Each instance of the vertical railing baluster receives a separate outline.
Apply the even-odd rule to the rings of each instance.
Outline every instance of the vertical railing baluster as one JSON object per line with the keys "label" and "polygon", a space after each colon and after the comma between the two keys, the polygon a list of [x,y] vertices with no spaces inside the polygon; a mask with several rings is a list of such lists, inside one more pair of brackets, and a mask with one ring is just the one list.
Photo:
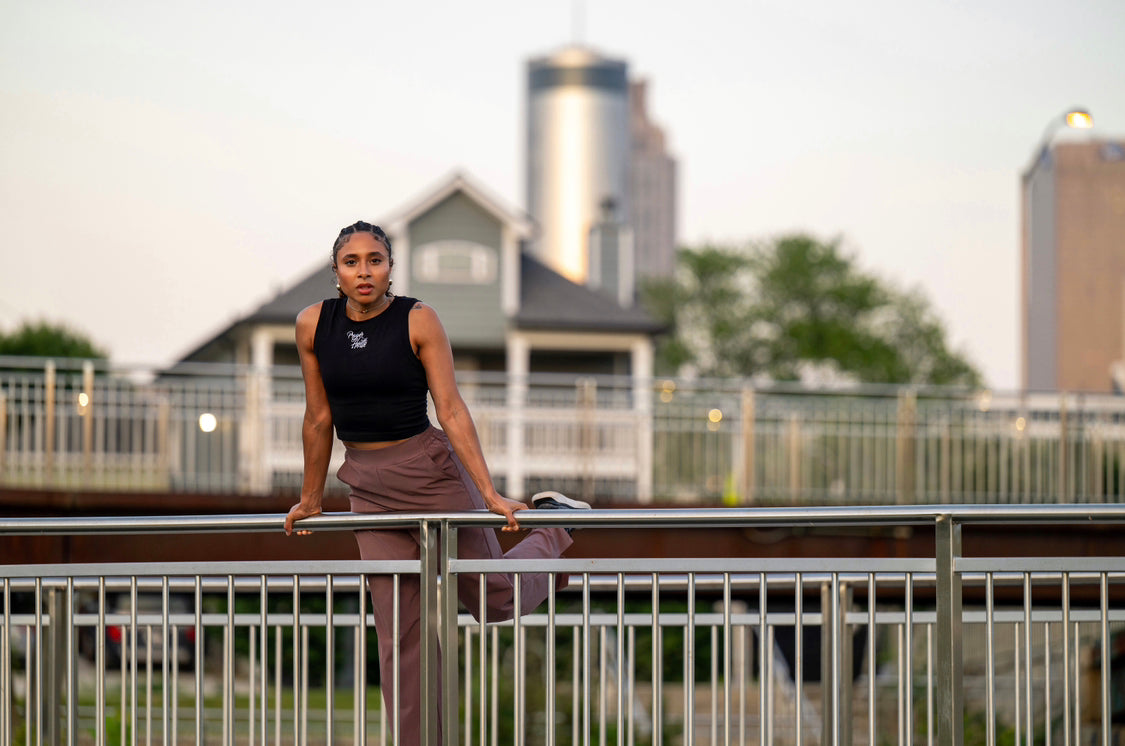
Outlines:
{"label": "vertical railing baluster", "polygon": [[556,630],[556,620],[557,606],[555,590],[558,577],[555,573],[549,573],[548,578],[548,585],[550,589],[547,599],[547,613],[545,682],[546,696],[545,708],[546,726],[545,742],[546,746],[555,746],[556,698],[556,669],[557,661]]}
{"label": "vertical railing baluster", "polygon": [[310,660],[311,654],[309,642],[310,636],[310,626],[306,624],[301,626],[300,697],[302,718],[300,726],[300,744],[304,746],[309,743],[309,731],[311,715],[310,698]]}
{"label": "vertical railing baluster", "polygon": [[[478,578],[478,587],[479,607],[478,611],[479,629],[478,654],[480,667],[479,680],[479,746],[487,746],[488,726],[489,721],[488,712],[488,664],[487,660],[488,644],[487,609],[487,581],[485,573],[479,573]],[[576,691],[576,686],[571,688]]]}
{"label": "vertical railing baluster", "polygon": [[660,589],[659,574],[654,572],[652,576],[651,591],[652,623],[652,708],[653,730],[653,746],[663,746],[663,668],[662,639],[660,621]]}
{"label": "vertical railing baluster", "polygon": [[171,690],[170,681],[171,665],[169,652],[172,648],[169,632],[170,628],[170,591],[168,575],[162,575],[161,580],[161,727],[161,733],[162,743],[167,744],[171,742],[170,713],[171,705],[170,700]]}
{"label": "vertical railing baluster", "polygon": [[609,698],[607,660],[608,656],[607,627],[603,624],[598,628],[598,658],[599,662],[598,671],[598,718],[599,746],[606,746],[608,725],[607,718],[607,707]]}
{"label": "vertical railing baluster", "polygon": [[274,638],[274,742],[277,746],[281,746],[282,740],[282,719],[283,710],[282,706],[283,696],[282,678],[283,668],[283,630],[280,622],[275,627]]}
{"label": "vertical railing baluster", "polygon": [[353,743],[359,746],[366,746],[367,740],[367,628],[366,623],[367,577],[364,573],[359,575],[357,604],[358,608],[358,621],[356,631],[356,669],[354,677],[355,685]]}
{"label": "vertical railing baluster", "polygon": [[[868,619],[867,624],[868,638],[867,642],[868,708],[868,745],[875,745],[876,723],[876,677],[877,673],[876,664],[876,647],[877,641],[876,616],[876,575],[873,571],[868,577],[867,599],[868,603]],[[799,740],[797,746],[801,746]]]}
{"label": "vertical railing baluster", "polygon": [[914,604],[913,596],[914,574],[907,572],[905,576],[905,586],[904,590],[905,600],[904,645],[903,649],[904,667],[904,694],[905,698],[904,707],[905,718],[904,737],[904,746],[913,746],[915,725],[914,718],[914,671],[913,642]]}
{"label": "vertical railing baluster", "polygon": [[687,621],[684,633],[685,637],[684,674],[684,746],[694,746],[695,737],[695,599],[696,572],[692,571],[687,574]]}
{"label": "vertical railing baluster", "polygon": [[[42,577],[36,577],[34,583],[34,644],[28,644],[27,649],[30,654],[34,649],[34,690],[29,686],[26,690],[26,702],[29,713],[34,711],[34,732],[29,728],[26,738],[30,744],[33,732],[36,746],[42,746],[43,738],[43,678],[43,608]],[[49,365],[53,373],[53,361]],[[30,673],[32,667],[28,665],[27,668]]]}
{"label": "vertical railing baluster", "polygon": [[[128,645],[126,649],[124,634],[122,641],[122,661],[128,658],[130,701],[129,729],[132,734],[133,739],[137,739],[138,727],[138,702],[137,641],[138,631],[137,618],[138,596],[137,577],[133,575],[130,579],[129,593],[130,599],[129,607]],[[126,736],[124,727],[121,742],[125,742]]]}
{"label": "vertical railing baluster", "polygon": [[259,578],[259,605],[260,613],[258,637],[259,641],[259,674],[258,687],[260,691],[259,725],[260,739],[260,746],[267,746],[268,706],[268,575],[262,574]]}
{"label": "vertical railing baluster", "polygon": [[624,615],[625,598],[624,593],[625,578],[624,573],[618,573],[617,578],[617,643],[616,690],[617,716],[617,746],[624,746],[625,732],[624,708],[625,687],[623,687],[625,658],[625,638]]}
{"label": "vertical railing baluster", "polygon": [[722,645],[723,663],[723,746],[730,746],[731,736],[731,687],[730,683],[731,671],[731,653],[732,637],[731,614],[731,576],[729,572],[723,574],[723,641]]}
{"label": "vertical railing baluster", "polygon": [[[424,746],[436,746],[440,739],[438,718],[439,712],[437,698],[440,694],[441,679],[440,675],[438,645],[439,634],[437,577],[439,561],[437,551],[439,527],[429,520],[421,520],[420,525],[421,590],[420,597],[420,633],[422,637],[420,648],[421,695],[420,700],[420,743]],[[397,707],[393,717],[397,725],[401,711]],[[400,742],[396,736],[395,743]],[[395,692],[399,689],[396,683]],[[411,693],[412,697],[419,693]]]}
{"label": "vertical railing baluster", "polygon": [[803,668],[804,664],[803,627],[804,622],[803,593],[803,573],[797,572],[794,578],[794,657],[793,676],[795,696],[794,723],[795,742],[796,746],[803,746],[803,724],[802,720],[803,712],[804,684]]}
{"label": "vertical railing baluster", "polygon": [[[14,698],[14,693],[12,689],[12,655],[3,655],[0,661],[0,693],[2,697],[0,701],[0,740],[8,744],[12,743]],[[11,617],[11,580],[6,576],[3,580],[3,624],[0,636],[0,650],[8,651],[12,649]],[[69,738],[68,743],[74,743],[73,738]],[[0,417],[0,427],[3,427],[3,421]]]}
{"label": "vertical railing baluster", "polygon": [[[498,746],[499,738],[499,681],[500,677],[499,668],[499,628],[495,626],[491,630],[491,649],[490,670],[491,674],[490,707],[491,722],[494,724],[491,733],[491,746]],[[579,690],[575,686],[575,691]]]}
{"label": "vertical railing baluster", "polygon": [[[440,614],[440,631],[442,641],[443,671],[441,686],[444,741],[446,746],[457,746],[459,711],[458,673],[459,659],[457,625],[458,601],[458,576],[450,570],[450,561],[458,556],[458,529],[448,521],[442,521],[440,527],[442,594],[443,607]],[[515,608],[517,619],[519,615],[519,575],[516,579]]]}
{"label": "vertical railing baluster", "polygon": [[1080,626],[1078,622],[1074,622],[1074,628],[1073,675],[1075,684],[1074,708],[1073,712],[1074,732],[1074,741],[1076,745],[1082,743],[1081,732],[1081,694],[1082,690],[1081,683],[1081,655]]}
{"label": "vertical railing baluster", "polygon": [[1110,746],[1111,742],[1111,673],[1110,669],[1111,655],[1111,639],[1109,633],[1109,610],[1108,573],[1102,572],[1099,577],[1100,615],[1099,619],[1100,627],[1100,668],[1101,734],[1102,746]]}
{"label": "vertical railing baluster", "polygon": [[[67,617],[68,621],[67,648],[67,674],[66,689],[67,693],[66,724],[66,744],[75,744],[77,739],[78,697],[77,666],[78,660],[77,631],[74,626],[78,610],[75,598],[74,577],[67,577]],[[11,650],[8,641],[8,627],[5,622],[4,631],[3,650]],[[0,738],[3,738],[3,724],[6,719],[0,716]],[[5,579],[5,614],[7,611],[7,579]],[[0,688],[5,692],[9,691],[7,686],[0,684]],[[3,743],[11,743],[10,737]],[[10,681],[10,677],[5,677],[4,681]],[[5,656],[6,663],[9,656]]]}
{"label": "vertical railing baluster", "polygon": [[582,641],[581,650],[583,663],[581,672],[582,682],[582,696],[580,705],[582,710],[583,746],[590,746],[590,741],[592,726],[591,698],[592,692],[591,679],[592,657],[590,619],[590,578],[589,573],[583,573],[582,598]]}
{"label": "vertical railing baluster", "polygon": [[292,575],[292,605],[293,609],[292,628],[293,637],[292,642],[292,667],[293,685],[292,689],[293,737],[295,746],[302,746],[301,729],[303,718],[302,698],[301,641],[300,580],[300,575]]}
{"label": "vertical railing baluster", "polygon": [[1050,662],[1052,650],[1050,639],[1050,623],[1045,621],[1043,626],[1044,630],[1044,715],[1046,746],[1051,746],[1052,741],[1051,702],[1051,664]]}
{"label": "vertical railing baluster", "polygon": [[224,662],[223,683],[224,715],[224,745],[229,746],[234,746],[237,703],[235,697],[235,639],[236,635],[235,618],[235,578],[232,574],[226,577],[227,591],[227,617],[224,632]]}
{"label": "vertical railing baluster", "polygon": [[326,671],[326,683],[325,687],[326,701],[325,709],[326,715],[326,741],[329,745],[334,743],[335,729],[334,717],[335,709],[335,654],[334,583],[333,575],[329,573],[325,577],[325,597],[326,615],[325,619]]}
{"label": "vertical railing baluster", "polygon": [[962,554],[961,525],[948,514],[939,515],[935,523],[937,640],[937,702],[938,717],[935,740],[944,746],[962,746],[964,741],[963,699],[962,624],[962,580],[955,564]]}
{"label": "vertical railing baluster", "polygon": [[986,636],[985,640],[986,656],[986,705],[985,709],[986,727],[986,745],[995,746],[996,740],[995,725],[996,715],[995,692],[995,666],[994,617],[995,613],[994,602],[994,578],[992,572],[988,572],[985,577],[986,607]]}
{"label": "vertical railing baluster", "polygon": [[759,689],[759,740],[760,746],[767,746],[770,720],[769,701],[769,679],[767,675],[765,665],[767,658],[767,608],[768,600],[767,595],[766,576],[764,572],[758,574],[758,660],[757,673]]}
{"label": "vertical railing baluster", "polygon": [[709,681],[710,693],[709,698],[710,702],[709,745],[716,746],[718,740],[718,729],[719,697],[717,696],[719,684],[719,664],[718,660],[719,642],[719,630],[713,623],[709,628],[710,636],[710,677]]}
{"label": "vertical railing baluster", "polygon": [[[1061,676],[1063,688],[1062,701],[1063,731],[1063,740],[1064,746],[1071,746],[1071,703],[1072,691],[1070,662],[1071,658],[1070,643],[1071,639],[1070,624],[1070,575],[1067,571],[1062,576],[1061,598],[1062,604],[1061,644],[1062,652],[1062,667]],[[1073,687],[1077,686],[1076,680]]]}
{"label": "vertical railing baluster", "polygon": [[[204,739],[204,703],[203,690],[205,662],[203,655],[204,638],[202,620],[202,578],[197,575],[194,580],[194,619],[195,641],[194,692],[195,742],[196,746],[202,746]],[[104,635],[104,629],[98,633]]]}
{"label": "vertical railing baluster", "polygon": [[1023,627],[1023,659],[1025,663],[1023,684],[1024,688],[1023,694],[1025,707],[1024,714],[1025,731],[1029,740],[1033,740],[1034,736],[1033,659],[1032,634],[1033,630],[1032,617],[1032,590],[1030,573],[1024,572],[1023,577],[1024,618]]}
{"label": "vertical railing baluster", "polygon": [[1021,740],[1022,719],[1021,715],[1022,709],[1021,686],[1021,651],[1020,638],[1021,622],[1014,623],[1013,640],[1014,661],[1013,666],[1013,686],[1015,743],[1019,744]]}
{"label": "vertical railing baluster", "polygon": [[[831,636],[830,692],[824,697],[826,704],[831,698],[831,705],[825,705],[831,711],[831,743],[840,744],[843,719],[841,711],[843,699],[841,695],[842,681],[841,664],[842,660],[841,617],[842,610],[840,600],[841,593],[839,573],[832,573],[831,578],[830,604],[831,614],[828,622]],[[907,746],[911,746],[908,739]]]}

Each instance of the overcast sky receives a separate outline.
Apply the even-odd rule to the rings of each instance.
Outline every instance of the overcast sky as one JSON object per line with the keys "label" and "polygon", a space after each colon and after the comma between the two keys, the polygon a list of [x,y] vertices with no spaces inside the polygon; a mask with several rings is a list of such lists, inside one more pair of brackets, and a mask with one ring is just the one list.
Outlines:
{"label": "overcast sky", "polygon": [[757,240],[796,229],[842,239],[866,269],[928,296],[948,324],[952,339],[1000,389],[1018,386],[1019,177],[1049,122],[1074,104],[1090,108],[1099,138],[1125,137],[1125,3],[1120,0],[1042,0],[723,2],[477,0],[473,2],[203,2],[0,0],[0,329],[30,318],[70,323],[90,335],[120,363],[168,364],[325,261],[341,225],[388,215],[455,170],[464,169],[514,207],[524,207],[523,115],[526,61],[577,39],[629,63],[631,76],[649,79],[651,116],[663,126],[680,165],[680,243]]}

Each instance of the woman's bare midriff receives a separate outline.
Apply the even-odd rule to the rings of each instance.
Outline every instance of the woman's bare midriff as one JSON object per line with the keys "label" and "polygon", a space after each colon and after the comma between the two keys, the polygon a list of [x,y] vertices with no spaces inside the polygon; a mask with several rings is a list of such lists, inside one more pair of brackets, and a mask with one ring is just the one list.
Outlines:
{"label": "woman's bare midriff", "polygon": [[399,440],[376,442],[352,442],[344,441],[343,443],[346,447],[361,450],[378,450],[399,444],[408,439],[401,439]]}

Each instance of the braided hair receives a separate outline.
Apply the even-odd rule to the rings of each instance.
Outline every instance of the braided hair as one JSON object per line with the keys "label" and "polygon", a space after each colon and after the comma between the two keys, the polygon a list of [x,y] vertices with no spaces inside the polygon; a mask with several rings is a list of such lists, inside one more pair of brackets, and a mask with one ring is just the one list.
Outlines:
{"label": "braided hair", "polygon": [[[335,269],[338,252],[350,239],[353,234],[360,232],[370,233],[374,239],[383,244],[387,251],[389,260],[392,256],[392,248],[391,241],[381,227],[361,220],[340,230],[339,234],[333,245],[331,259],[331,266]],[[344,292],[337,286],[339,297],[344,297]]]}

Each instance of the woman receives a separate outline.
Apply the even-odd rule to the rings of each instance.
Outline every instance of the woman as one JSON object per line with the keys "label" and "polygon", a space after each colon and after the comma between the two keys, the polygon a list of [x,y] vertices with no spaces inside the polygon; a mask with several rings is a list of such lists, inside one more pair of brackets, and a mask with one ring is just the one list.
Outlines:
{"label": "woman", "polygon": [[[284,530],[291,535],[295,521],[320,513],[334,430],[347,449],[337,477],[351,487],[350,504],[354,513],[488,510],[505,517],[504,531],[519,531],[516,513],[528,506],[500,495],[493,486],[471,415],[456,386],[451,348],[435,310],[416,299],[396,296],[390,291],[393,262],[391,242],[380,227],[361,221],[340,231],[331,256],[339,297],[309,306],[297,316],[296,335],[305,388],[306,408],[303,425],[304,471],[300,503],[290,508]],[[418,576],[400,576],[399,679],[401,687],[398,718],[401,744],[417,744],[420,722],[420,633]],[[464,528],[459,531],[460,558],[558,558],[571,543],[567,528],[537,528],[508,553],[503,555],[492,529]],[[382,683],[387,712],[393,714],[393,577],[375,574],[368,578],[379,642]],[[355,532],[363,560],[416,559],[420,556],[418,530],[384,529]],[[513,617],[513,576],[493,573],[486,580],[487,621],[499,621]],[[548,574],[528,574],[521,577],[521,615],[534,610],[550,592]],[[541,509],[589,509],[589,505],[552,491],[533,496],[534,506]],[[479,578],[462,574],[458,579],[458,597],[475,617],[479,612]],[[431,394],[441,431],[429,424],[426,394]]]}

